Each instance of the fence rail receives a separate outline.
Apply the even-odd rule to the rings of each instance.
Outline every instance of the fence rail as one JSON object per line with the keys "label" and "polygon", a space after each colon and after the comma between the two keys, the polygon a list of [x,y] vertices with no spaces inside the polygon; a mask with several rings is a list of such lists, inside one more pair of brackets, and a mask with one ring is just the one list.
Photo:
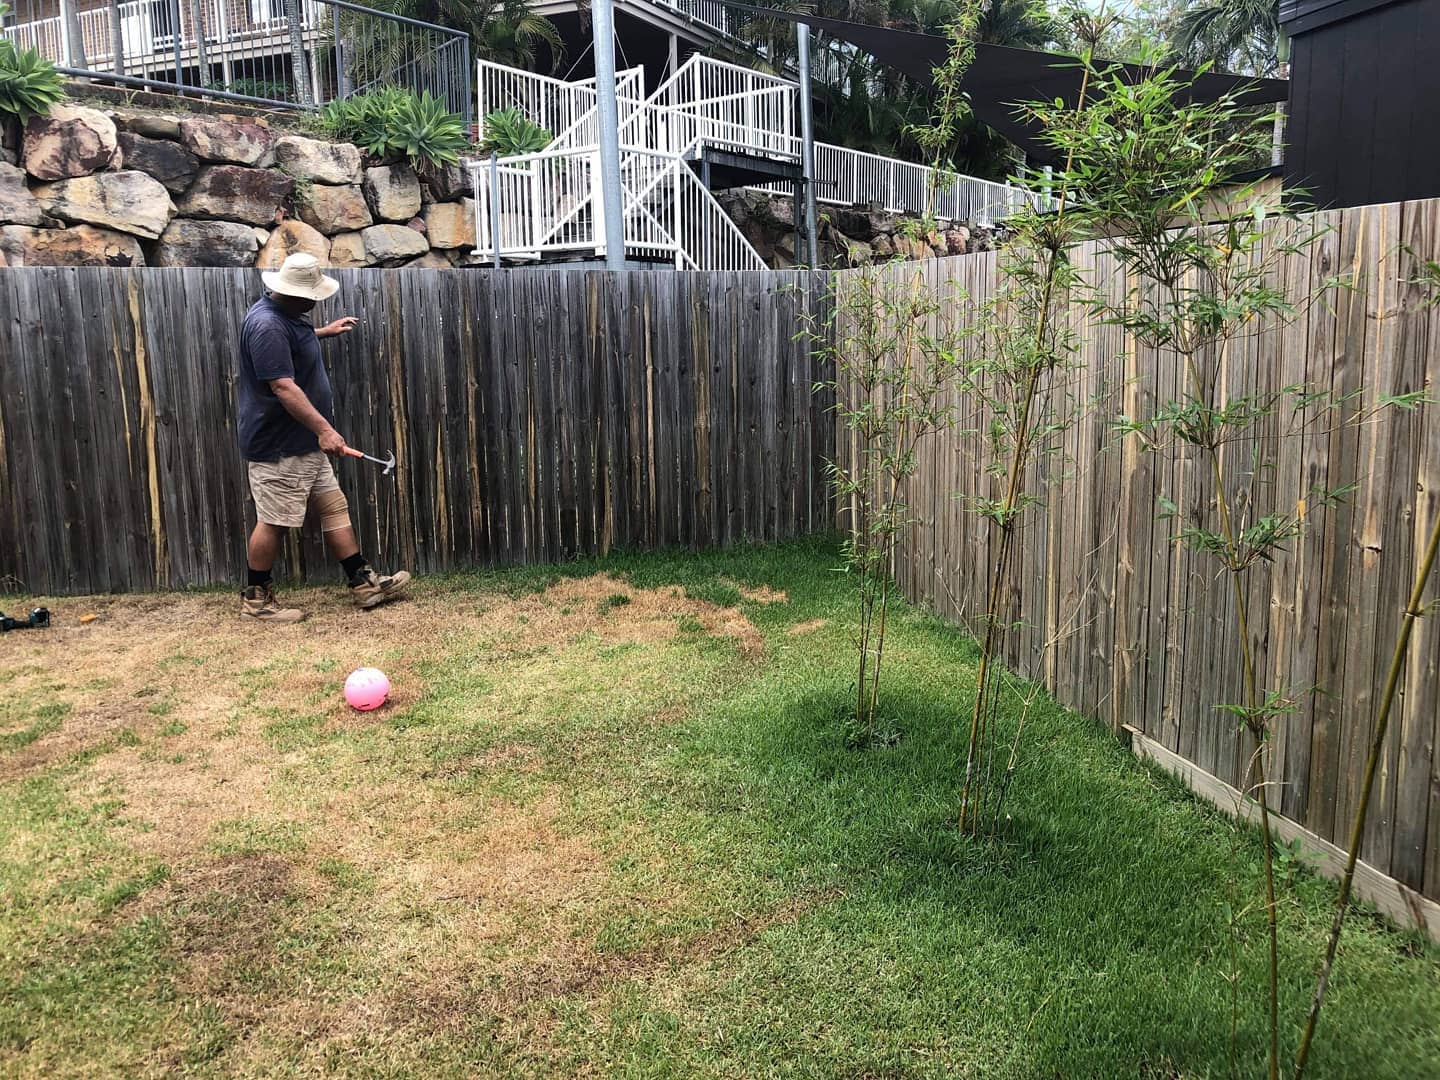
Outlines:
{"label": "fence rail", "polygon": [[[393,478],[343,462],[338,466],[366,551],[421,571],[557,560],[624,547],[703,546],[784,538],[828,528],[833,516],[820,465],[833,451],[833,421],[810,387],[824,375],[795,331],[798,307],[824,303],[825,276],[524,271],[501,272],[336,271],[343,285],[335,308],[361,317],[361,331],[326,345],[340,431],[357,447],[396,453],[400,466]],[[46,593],[89,593],[239,582],[249,507],[234,435],[233,375],[238,329],[259,284],[252,272],[207,269],[119,271],[39,268],[0,272],[0,276],[0,586]],[[326,581],[335,573],[314,533],[288,552],[288,570]]]}
{"label": "fence rail", "polygon": [[473,112],[469,35],[342,0],[133,0],[107,4],[93,0],[16,0],[2,32],[22,47],[34,49],[72,75],[158,89],[182,89],[188,93],[290,108],[317,106],[327,100],[387,84],[433,93],[469,121]]}
{"label": "fence rail", "polygon": [[[1385,397],[1430,387],[1432,402],[1415,411],[1388,410],[1376,421],[1280,439],[1273,429],[1260,432],[1278,452],[1276,469],[1250,473],[1231,503],[1261,513],[1276,499],[1356,485],[1340,508],[1310,508],[1311,530],[1247,577],[1252,634],[1264,687],[1297,694],[1298,711],[1282,719],[1272,755],[1273,807],[1327,841],[1344,846],[1354,817],[1373,715],[1419,550],[1440,508],[1440,352],[1440,311],[1421,307],[1417,259],[1440,259],[1440,200],[1359,208],[1316,215],[1324,236],[1309,257],[1289,257],[1281,284],[1297,299],[1339,275],[1354,281],[1291,326],[1258,323],[1232,347],[1224,388],[1230,399],[1307,382],[1350,398],[1349,410],[1370,410]],[[1147,454],[1114,436],[1109,420],[1146,415],[1176,393],[1177,358],[1142,347],[1076,309],[1071,316],[1084,344],[1080,366],[1056,393],[1054,416],[1081,401],[1103,403],[1066,434],[1062,454],[1038,462],[1034,481],[1047,502],[1023,525],[1009,581],[1005,664],[1044,685],[1062,702],[1116,726],[1126,725],[1232,787],[1243,788],[1253,745],[1219,704],[1242,701],[1230,584],[1210,561],[1173,541],[1183,527],[1209,519],[1209,480],[1184,450]],[[963,498],[999,498],[991,473],[976,402],[952,397],[959,428],[924,445],[908,495],[915,520],[903,543],[895,574],[909,597],[979,631],[996,537],[980,516],[962,511]],[[1440,624],[1423,618],[1412,641],[1405,685],[1391,724],[1362,857],[1406,889],[1440,900]],[[1000,280],[995,254],[886,269],[899,280],[955,281],[972,297],[990,296]],[[1111,256],[1086,247],[1076,263],[1089,279],[1124,295],[1126,273]],[[1161,498],[1175,502],[1181,520],[1163,520]],[[1239,443],[1227,449],[1240,466],[1249,450]]]}

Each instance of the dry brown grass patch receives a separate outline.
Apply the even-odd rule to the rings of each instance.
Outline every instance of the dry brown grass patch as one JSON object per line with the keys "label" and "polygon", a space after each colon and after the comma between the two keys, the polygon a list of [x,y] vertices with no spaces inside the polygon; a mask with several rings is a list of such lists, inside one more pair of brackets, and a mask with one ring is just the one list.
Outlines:
{"label": "dry brown grass patch", "polygon": [[788,629],[787,633],[792,636],[799,636],[808,634],[820,629],[828,624],[828,620],[823,618],[819,618],[794,624]]}
{"label": "dry brown grass patch", "polygon": [[680,635],[684,619],[694,620],[708,635],[732,639],[745,657],[752,658],[764,654],[764,639],[744,614],[687,596],[678,585],[644,590],[605,573],[585,578],[564,579],[542,592],[501,604],[481,614],[480,629],[496,635],[507,635],[523,645],[570,642],[592,633],[606,644],[669,642]]}

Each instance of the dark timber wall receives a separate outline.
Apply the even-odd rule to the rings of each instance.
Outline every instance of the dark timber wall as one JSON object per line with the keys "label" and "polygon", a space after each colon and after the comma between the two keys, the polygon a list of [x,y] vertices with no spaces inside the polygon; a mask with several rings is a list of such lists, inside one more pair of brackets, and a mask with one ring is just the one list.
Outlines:
{"label": "dark timber wall", "polygon": [[[702,546],[783,538],[832,525],[821,462],[831,452],[833,419],[810,391],[820,374],[797,333],[802,305],[824,303],[825,279],[807,275],[576,272],[346,271],[341,294],[319,314],[360,316],[360,328],[345,339],[323,343],[336,392],[337,428],[352,445],[401,461],[393,478],[352,459],[337,465],[367,551],[381,564],[422,570],[560,560],[619,547]],[[244,539],[252,513],[233,431],[233,385],[238,327],[260,284],[252,272],[203,269],[122,271],[37,268],[0,272],[0,585],[35,593],[81,593],[234,583],[243,571]],[[312,523],[286,557],[289,572],[326,581],[335,575]]]}
{"label": "dark timber wall", "polygon": [[1320,208],[1354,206],[1440,196],[1440,69],[1435,52],[1440,43],[1440,0],[1283,0],[1280,16],[1293,39],[1293,48],[1285,172],[1286,188],[1304,189]]}

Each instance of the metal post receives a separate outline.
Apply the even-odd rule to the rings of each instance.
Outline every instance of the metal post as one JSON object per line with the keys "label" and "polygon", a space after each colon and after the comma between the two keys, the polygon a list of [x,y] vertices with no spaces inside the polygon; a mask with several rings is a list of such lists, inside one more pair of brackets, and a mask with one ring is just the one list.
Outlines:
{"label": "metal post", "polygon": [[349,95],[345,70],[344,51],[341,27],[340,10],[336,7],[332,7],[333,25],[333,35],[335,51],[336,73],[336,96],[343,99]]}
{"label": "metal post", "polygon": [[599,137],[600,172],[606,268],[612,270],[623,270],[625,259],[625,236],[616,90],[614,50],[613,0],[593,0],[591,5],[592,35],[594,49]]}
{"label": "metal post", "polygon": [[[705,214],[703,226],[703,248],[704,264],[701,269],[710,270],[714,265],[712,246],[712,214]],[[711,163],[708,157],[701,156],[701,180],[706,191],[713,194],[712,187]]]}
{"label": "metal post", "polygon": [[464,105],[463,114],[467,131],[474,135],[473,129],[479,115],[475,112],[475,101],[472,83],[472,61],[470,36],[466,34],[463,39],[464,44],[462,62],[464,77],[463,83]]}
{"label": "metal post", "polygon": [[813,125],[810,71],[810,41],[808,24],[797,22],[798,69],[801,122],[802,178],[804,194],[807,265],[811,268],[818,266],[818,221],[814,188],[815,172]]}
{"label": "metal post", "polygon": [[678,70],[678,38],[673,32],[669,37],[668,71],[666,75],[673,76]]}
{"label": "metal post", "polygon": [[493,253],[493,264],[495,269],[501,269],[500,206],[500,190],[498,174],[498,152],[492,151],[490,162],[490,200],[491,238]]}
{"label": "metal post", "polygon": [[76,67],[71,34],[71,23],[76,22],[70,0],[60,0],[61,19],[59,27],[61,42],[61,51],[65,67]]}
{"label": "metal post", "polygon": [[177,87],[184,87],[183,74],[181,22],[179,0],[171,0],[170,7],[171,11],[174,51],[175,83]]}
{"label": "metal post", "polygon": [[800,265],[802,260],[802,249],[805,232],[801,218],[803,202],[803,191],[805,187],[803,179],[798,179],[793,182],[793,201],[794,233],[793,244],[795,265]]}

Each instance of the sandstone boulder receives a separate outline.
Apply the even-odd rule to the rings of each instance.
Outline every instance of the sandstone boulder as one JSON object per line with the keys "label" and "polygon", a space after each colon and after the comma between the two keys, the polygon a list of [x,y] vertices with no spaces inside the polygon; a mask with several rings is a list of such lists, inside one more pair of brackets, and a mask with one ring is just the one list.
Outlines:
{"label": "sandstone boulder", "polygon": [[871,242],[871,246],[874,256],[879,259],[888,259],[896,256],[896,250],[894,242],[890,236],[882,233],[875,236]]}
{"label": "sandstone boulder", "polygon": [[277,141],[274,147],[274,157],[277,165],[295,178],[324,184],[339,185],[359,184],[362,179],[362,163],[359,149],[351,144],[329,143],[296,136],[285,136]]}
{"label": "sandstone boulder", "polygon": [[867,265],[874,261],[874,252],[870,244],[864,241],[845,239],[842,247],[844,265],[852,267]]}
{"label": "sandstone boulder", "polygon": [[373,265],[373,260],[368,256],[363,236],[358,232],[350,232],[334,236],[331,242],[329,258],[331,266],[336,269],[361,268]]}
{"label": "sandstone boulder", "polygon": [[374,223],[364,196],[359,186],[332,186],[313,184],[301,190],[297,196],[297,210],[302,221],[326,235],[359,231]]}
{"label": "sandstone boulder", "polygon": [[433,248],[448,250],[474,247],[476,241],[475,230],[475,201],[467,198],[457,202],[435,203],[426,208],[424,216],[429,242]]}
{"label": "sandstone boulder", "polygon": [[255,227],[253,231],[256,237],[258,247],[263,249],[270,239],[271,233],[266,229]]}
{"label": "sandstone boulder", "polygon": [[948,229],[944,235],[946,251],[948,255],[963,255],[967,253],[970,236],[969,230],[961,226]]}
{"label": "sandstone boulder", "polygon": [[40,229],[21,226],[0,226],[0,255],[10,267],[55,265],[65,266],[121,268],[146,265],[140,243],[134,237],[105,229],[83,225],[67,229]]}
{"label": "sandstone boulder", "polygon": [[123,131],[151,139],[177,140],[181,138],[180,127],[180,117],[176,116],[145,113],[130,114],[122,113],[116,116],[117,126]]}
{"label": "sandstone boulder", "polygon": [[382,224],[364,229],[361,233],[367,258],[373,263],[385,263],[400,260],[408,260],[426,253],[429,248],[426,238],[417,232],[402,225]]}
{"label": "sandstone boulder", "polygon": [[329,265],[331,244],[321,233],[300,220],[288,220],[275,227],[262,247],[255,265],[262,270],[277,270],[289,255],[299,252],[313,255],[323,267]]}
{"label": "sandstone boulder", "polygon": [[405,264],[405,268],[432,269],[453,269],[453,264],[445,255],[436,251],[431,251]]}
{"label": "sandstone boulder", "polygon": [[204,267],[243,268],[253,265],[258,245],[254,230],[250,226],[224,221],[187,220],[182,218],[174,220],[160,238],[154,253],[153,265],[164,267],[199,266]]}
{"label": "sandstone boulder", "polygon": [[25,172],[16,166],[0,162],[0,223],[9,223],[28,226],[37,226],[43,223],[44,213],[40,203],[28,189]]}
{"label": "sandstone boulder", "polygon": [[118,136],[123,164],[126,169],[141,171],[160,181],[172,195],[182,195],[197,175],[199,168],[198,158],[183,146],[175,142],[150,138],[127,131]]}
{"label": "sandstone boulder", "polygon": [[179,211],[185,217],[238,221],[259,226],[268,226],[274,222],[276,212],[292,191],[295,181],[276,170],[256,169],[232,165],[219,165],[204,168],[180,202]]}
{"label": "sandstone boulder", "polygon": [[47,117],[34,117],[26,127],[23,145],[24,167],[30,175],[41,180],[57,180],[86,176],[111,166],[118,153],[118,134],[112,120],[97,110],[61,104],[54,106]]}
{"label": "sandstone boulder", "polygon": [[455,165],[425,169],[423,178],[427,188],[435,202],[445,202],[452,201],[474,194],[468,170]]}
{"label": "sandstone boulder", "polygon": [[36,188],[33,193],[47,214],[66,222],[101,226],[151,239],[159,237],[177,210],[160,182],[141,172],[128,170],[62,180]]}
{"label": "sandstone boulder", "polygon": [[235,118],[193,117],[179,121],[180,138],[186,147],[199,158],[206,161],[252,166],[269,165],[274,145],[274,135],[268,126],[256,120]]}
{"label": "sandstone boulder", "polygon": [[364,193],[371,209],[377,219],[383,222],[406,222],[418,215],[421,209],[420,187],[418,178],[411,166],[403,165],[377,166],[365,170]]}

